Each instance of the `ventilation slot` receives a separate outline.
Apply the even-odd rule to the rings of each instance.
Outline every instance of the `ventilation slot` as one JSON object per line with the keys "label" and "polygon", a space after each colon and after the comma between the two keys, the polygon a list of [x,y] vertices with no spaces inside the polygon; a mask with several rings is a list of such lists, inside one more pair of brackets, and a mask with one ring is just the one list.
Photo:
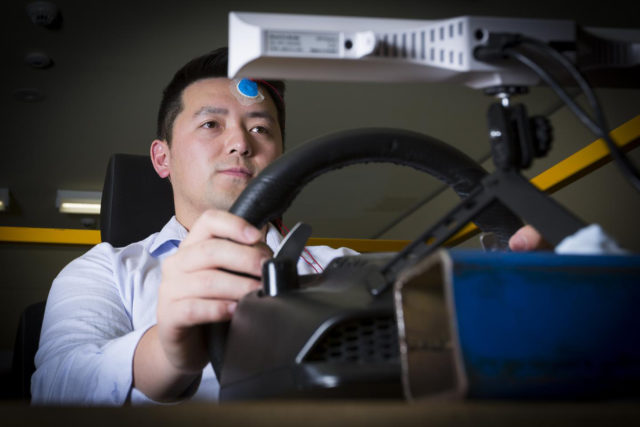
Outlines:
{"label": "ventilation slot", "polygon": [[441,24],[433,27],[414,31],[382,33],[377,35],[377,46],[373,55],[379,58],[394,58],[405,59],[435,66],[450,68],[457,68],[464,67],[466,59],[463,53],[459,50],[459,46],[464,39],[466,29],[463,21],[455,21]]}
{"label": "ventilation slot", "polygon": [[336,325],[328,332],[315,345],[305,358],[304,362],[337,362],[360,363],[385,362],[398,359],[398,339],[396,323],[393,316],[350,320]]}
{"label": "ventilation slot", "polygon": [[416,32],[407,32],[403,33],[399,33],[383,34],[378,36],[377,41],[378,46],[373,54],[378,57],[397,58],[405,58],[416,59],[420,56],[424,57],[424,40],[425,34]]}

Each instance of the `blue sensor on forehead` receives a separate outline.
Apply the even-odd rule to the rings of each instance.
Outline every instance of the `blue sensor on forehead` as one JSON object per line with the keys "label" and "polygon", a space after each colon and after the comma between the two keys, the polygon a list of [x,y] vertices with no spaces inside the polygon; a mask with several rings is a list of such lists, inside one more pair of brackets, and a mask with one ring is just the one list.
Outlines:
{"label": "blue sensor on forehead", "polygon": [[237,87],[238,91],[243,95],[252,98],[258,97],[258,84],[254,81],[244,78],[238,82]]}

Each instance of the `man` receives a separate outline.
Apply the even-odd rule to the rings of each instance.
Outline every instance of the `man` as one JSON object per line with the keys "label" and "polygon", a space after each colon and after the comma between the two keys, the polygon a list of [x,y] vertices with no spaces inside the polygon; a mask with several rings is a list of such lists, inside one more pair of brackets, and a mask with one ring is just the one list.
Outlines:
{"label": "man", "polygon": [[[209,362],[202,324],[230,319],[239,299],[260,286],[261,265],[283,238],[272,225],[261,231],[227,211],[250,180],[282,153],[284,125],[284,84],[277,82],[227,80],[227,49],[220,49],[190,62],[178,71],[164,93],[158,117],[158,138],[152,142],[150,152],[153,165],[159,176],[170,179],[173,189],[176,216],[159,232],[124,248],[114,248],[106,243],[100,244],[67,266],[54,281],[49,295],[32,384],[33,403],[122,404],[126,402],[171,402],[189,398],[217,400],[219,385]],[[327,247],[311,247],[297,266],[301,274],[317,272],[334,257],[354,253],[347,249],[334,250]]]}
{"label": "man", "polygon": [[[260,285],[261,266],[283,238],[273,226],[261,231],[227,211],[250,180],[283,152],[284,113],[283,86],[280,82],[258,82],[257,87],[251,87],[252,82],[227,80],[227,49],[221,49],[194,60],[178,71],[164,93],[158,120],[158,138],[152,142],[150,151],[152,163],[160,177],[171,179],[176,215],[161,231],[140,242],[119,249],[103,242],[66,267],[54,281],[48,300],[32,384],[34,403],[70,402],[77,403],[121,404],[125,402],[174,401],[191,397],[217,399],[218,384],[208,359],[201,324],[230,319],[238,299]],[[347,249],[335,250],[325,247],[312,247],[297,266],[300,273],[317,272],[334,257],[354,252]]]}

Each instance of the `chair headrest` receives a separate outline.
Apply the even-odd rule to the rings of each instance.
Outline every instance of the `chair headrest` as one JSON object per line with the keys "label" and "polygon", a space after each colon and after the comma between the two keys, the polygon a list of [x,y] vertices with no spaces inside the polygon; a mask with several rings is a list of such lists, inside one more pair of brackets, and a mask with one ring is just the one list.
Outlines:
{"label": "chair headrest", "polygon": [[101,227],[101,237],[103,242],[108,242],[115,247],[121,247],[148,237],[152,233],[160,231],[174,213],[173,196],[171,186],[167,179],[160,178],[155,171],[148,156],[125,154],[114,154],[109,161],[102,194],[100,219]]}

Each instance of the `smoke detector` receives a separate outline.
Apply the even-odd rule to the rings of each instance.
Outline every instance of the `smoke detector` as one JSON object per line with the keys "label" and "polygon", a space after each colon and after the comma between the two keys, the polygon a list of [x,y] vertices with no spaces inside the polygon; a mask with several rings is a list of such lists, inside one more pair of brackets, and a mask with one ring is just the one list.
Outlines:
{"label": "smoke detector", "polygon": [[35,1],[27,4],[26,9],[28,15],[33,23],[37,25],[49,28],[54,27],[58,21],[59,13],[59,8],[54,3],[47,1]]}
{"label": "smoke detector", "polygon": [[25,55],[25,62],[32,67],[38,69],[45,69],[51,67],[53,64],[53,59],[43,52],[35,51],[34,52],[30,52]]}

